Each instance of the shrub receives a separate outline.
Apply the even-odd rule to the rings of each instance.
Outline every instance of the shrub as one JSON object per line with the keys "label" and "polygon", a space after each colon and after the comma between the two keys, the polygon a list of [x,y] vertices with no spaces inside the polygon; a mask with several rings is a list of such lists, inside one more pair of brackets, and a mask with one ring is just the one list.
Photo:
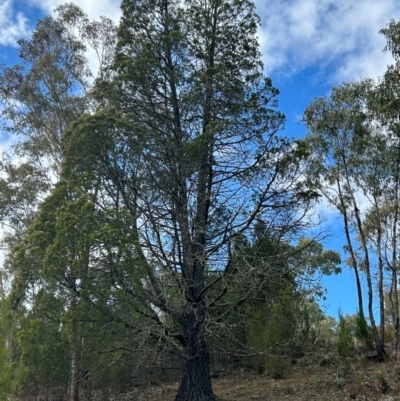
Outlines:
{"label": "shrub", "polygon": [[339,321],[337,329],[337,348],[344,374],[345,376],[350,372],[351,366],[351,357],[354,351],[353,333],[351,328],[344,317],[340,312],[339,314]]}
{"label": "shrub", "polygon": [[371,329],[368,325],[364,316],[358,311],[355,317],[355,336],[357,339],[362,341],[368,348],[372,348],[373,341]]}
{"label": "shrub", "polygon": [[266,373],[270,378],[275,379],[277,380],[282,379],[286,376],[288,368],[289,368],[289,361],[285,358],[281,356],[275,355],[268,355],[266,358]]}
{"label": "shrub", "polygon": [[388,381],[387,378],[387,373],[385,370],[379,369],[375,371],[375,378],[377,386],[378,386],[382,393],[385,393],[390,390],[390,386]]}
{"label": "shrub", "polygon": [[393,342],[394,338],[394,329],[392,325],[387,325],[385,328],[385,332],[384,339],[385,343],[389,343]]}

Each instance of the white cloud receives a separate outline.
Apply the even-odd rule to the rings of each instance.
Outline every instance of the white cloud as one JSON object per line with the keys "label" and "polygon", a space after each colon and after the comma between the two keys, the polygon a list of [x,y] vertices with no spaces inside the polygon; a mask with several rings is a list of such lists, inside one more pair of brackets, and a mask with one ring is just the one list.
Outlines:
{"label": "white cloud", "polygon": [[268,0],[257,0],[257,10],[262,20],[262,26],[259,32],[262,53],[266,69],[268,73],[274,72],[283,75],[291,75],[308,67],[317,66],[321,69],[330,66],[334,68],[335,72],[329,79],[334,83],[356,80],[368,76],[374,77],[382,75],[387,64],[391,62],[391,54],[381,53],[385,43],[384,37],[378,33],[380,29],[384,28],[391,19],[400,17],[400,7],[398,2],[394,0],[382,0],[378,2],[374,0]]}
{"label": "white cloud", "polygon": [[9,45],[14,46],[17,40],[28,35],[28,29],[27,18],[21,13],[15,13],[13,6],[12,0],[3,0],[0,4],[0,45]]}
{"label": "white cloud", "polygon": [[[327,67],[333,67],[334,73],[328,78],[331,84],[355,80],[368,76],[375,77],[381,75],[391,60],[390,54],[382,52],[385,42],[384,36],[377,34],[391,19],[400,17],[400,7],[396,0],[351,0],[256,0],[257,12],[261,15],[262,25],[259,34],[264,63],[267,73],[274,72],[286,77],[309,67],[316,66],[321,70],[321,77],[327,79],[323,70]],[[79,5],[88,15],[90,19],[98,19],[100,15],[105,15],[117,23],[121,15],[120,0],[80,0]],[[26,31],[25,26],[26,21],[20,14],[16,17],[2,17],[4,8],[10,9],[11,0],[6,0],[3,6],[0,6],[0,28],[2,21],[14,21],[14,29],[12,37],[21,37],[21,30]],[[65,3],[65,0],[28,0],[30,4],[39,8],[46,14],[51,14],[58,5]]]}
{"label": "white cloud", "polygon": [[13,145],[17,142],[16,137],[13,137],[4,133],[5,132],[0,132],[0,158],[3,153],[8,153],[12,145]]}
{"label": "white cloud", "polygon": [[[118,23],[121,15],[120,5],[122,0],[81,0],[79,1],[73,1],[82,8],[85,13],[87,13],[90,19],[99,19],[100,16],[105,16],[111,19],[116,23]],[[30,4],[31,4],[37,7],[47,14],[53,14],[54,9],[58,6],[66,3],[66,0],[29,0]]]}

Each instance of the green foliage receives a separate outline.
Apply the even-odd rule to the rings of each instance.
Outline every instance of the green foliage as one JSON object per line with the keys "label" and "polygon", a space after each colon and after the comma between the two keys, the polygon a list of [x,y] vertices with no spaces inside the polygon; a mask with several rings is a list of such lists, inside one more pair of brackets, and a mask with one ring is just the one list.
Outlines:
{"label": "green foliage", "polygon": [[36,381],[41,384],[46,385],[53,382],[61,386],[66,385],[68,381],[69,349],[67,340],[62,332],[60,318],[63,309],[62,304],[57,298],[50,294],[41,291],[38,295],[31,311],[23,316],[16,314],[15,319],[18,323],[18,328],[13,329],[13,341],[12,346],[14,350],[14,357],[18,356],[13,364],[13,386],[28,394],[31,390],[32,382]]}
{"label": "green foliage", "polygon": [[[5,239],[1,246],[8,248],[4,267],[12,287],[8,296],[2,295],[2,307],[8,303],[7,314],[2,312],[0,328],[1,356],[0,398],[5,399],[25,389],[28,396],[37,397],[36,392],[53,385],[54,397],[68,393],[70,350],[73,336],[67,331],[72,296],[80,279],[72,276],[80,274],[77,260],[72,257],[72,247],[80,254],[92,240],[89,231],[90,221],[87,202],[91,196],[80,198],[59,184],[55,190],[54,185],[60,176],[64,154],[61,142],[68,125],[84,113],[95,110],[90,88],[93,81],[85,53],[89,49],[97,52],[99,64],[99,78],[105,79],[104,69],[113,59],[116,29],[109,19],[103,17],[100,22],[91,22],[78,6],[71,3],[57,7],[55,17],[48,16],[39,20],[31,36],[18,41],[20,62],[13,67],[0,66],[0,95],[2,128],[18,138],[0,162],[2,174],[0,181],[0,217]],[[73,319],[82,321],[84,315],[83,306]],[[52,196],[42,203],[51,191]]]}
{"label": "green foliage", "polygon": [[351,327],[345,317],[339,312],[339,320],[337,328],[337,341],[336,339],[337,348],[343,370],[344,375],[349,374],[351,369],[351,358],[354,352],[354,328]]}
{"label": "green foliage", "polygon": [[[370,79],[366,79],[360,82],[346,84],[333,88],[331,96],[315,99],[305,112],[305,120],[309,129],[307,140],[313,152],[310,157],[310,182],[342,216],[346,239],[346,250],[349,254],[349,266],[355,271],[360,318],[363,319],[363,300],[360,273],[365,274],[368,291],[368,310],[375,346],[382,359],[385,355],[384,345],[377,330],[373,308],[373,294],[375,284],[379,290],[380,320],[384,320],[383,278],[385,268],[395,264],[396,252],[392,247],[396,240],[397,222],[397,212],[393,214],[397,207],[399,195],[398,152],[398,141],[391,131],[390,124],[375,101],[382,95],[380,86]],[[368,338],[365,321],[359,321],[359,336]],[[379,274],[373,275],[373,261],[376,257]],[[358,193],[362,193],[368,204],[360,204]]]}
{"label": "green foliage", "polygon": [[[202,399],[212,394],[208,365],[208,341],[229,351],[240,344],[239,353],[260,355],[263,367],[269,360],[275,368],[270,375],[282,378],[286,362],[276,357],[263,358],[269,348],[288,349],[295,337],[308,336],[318,316],[306,302],[324,292],[309,280],[318,275],[339,272],[340,257],[335,252],[325,251],[318,242],[303,238],[296,246],[291,245],[307,224],[300,216],[307,216],[317,195],[304,185],[304,169],[309,150],[304,141],[294,141],[277,136],[285,117],[276,109],[278,91],[264,74],[256,35],[259,22],[254,3],[248,0],[140,0],[124,0],[116,48],[111,30],[107,41],[107,22],[89,23],[85,15],[72,3],[58,8],[59,18],[40,21],[31,41],[21,41],[22,53],[32,58],[29,66],[3,70],[2,81],[13,78],[6,87],[29,112],[14,120],[13,130],[22,132],[29,139],[18,147],[20,154],[43,161],[48,170],[22,169],[18,174],[37,181],[27,187],[37,206],[11,253],[10,266],[14,274],[10,296],[13,319],[14,385],[27,390],[31,382],[43,387],[53,379],[74,399],[75,383],[105,383],[115,388],[128,381],[130,373],[174,351],[186,366],[177,400],[187,400],[190,392]],[[93,90],[88,91],[87,64],[83,54],[87,45],[108,52],[100,75]],[[54,173],[59,182],[39,190],[52,190],[43,203],[34,194],[40,174]],[[12,197],[12,179],[0,188]],[[8,104],[2,116],[10,117],[15,110]],[[198,371],[206,372],[203,378],[192,377]],[[55,84],[55,94],[46,82]],[[32,200],[17,190],[22,199]]]}
{"label": "green foliage", "polygon": [[[265,230],[265,226],[260,222],[256,228],[254,238],[252,243],[243,238],[238,239],[236,243],[236,254],[240,262],[253,266],[262,263],[267,267],[264,273],[266,278],[259,292],[254,293],[235,321],[244,321],[246,325],[245,332],[246,344],[261,354],[250,358],[249,365],[259,372],[264,371],[266,362],[266,356],[271,352],[287,352],[300,344],[313,343],[316,339],[321,337],[323,322],[326,317],[312,296],[322,295],[323,291],[321,287],[313,285],[313,278],[317,280],[318,274],[328,274],[337,272],[340,258],[336,252],[326,251],[318,242],[305,239],[300,240],[297,246],[292,247],[275,240]],[[332,340],[334,336],[335,319],[326,320],[324,335]],[[241,283],[241,290],[245,290],[245,283]]]}
{"label": "green foliage", "polygon": [[363,341],[368,345],[371,343],[372,339],[372,334],[371,329],[367,323],[366,319],[365,319],[364,315],[357,312],[356,316],[355,317],[355,330],[354,335],[355,333],[356,338]]}
{"label": "green foliage", "polygon": [[[12,327],[13,329],[12,317],[10,311],[10,307],[9,300],[2,293],[0,301],[0,345],[1,343],[0,352],[0,398],[5,399],[11,394],[14,386],[13,378],[12,343]],[[2,287],[2,278],[0,278],[1,282]]]}
{"label": "green foliage", "polygon": [[265,372],[269,377],[273,379],[278,380],[285,378],[287,374],[289,367],[289,360],[283,356],[275,355],[268,355],[265,362],[266,366],[266,371]]}
{"label": "green foliage", "polygon": [[325,340],[329,345],[334,343],[336,340],[335,330],[337,325],[337,323],[336,319],[330,316],[324,316],[317,324],[314,330],[317,335],[317,336],[313,338]]}
{"label": "green foliage", "polygon": [[325,340],[328,344],[332,344],[335,340],[335,328],[337,323],[334,318],[325,314],[317,302],[312,299],[307,299],[303,304],[302,310],[303,322],[302,321],[303,330],[301,338],[301,342],[312,344],[320,340]]}
{"label": "green foliage", "polygon": [[388,374],[386,370],[381,368],[375,371],[375,377],[376,383],[379,387],[381,392],[384,393],[388,392],[390,389],[390,385],[388,379]]}
{"label": "green foliage", "polygon": [[277,295],[275,301],[264,305],[264,307],[258,309],[247,307],[247,344],[256,352],[260,352],[260,355],[256,356],[250,358],[250,365],[257,371],[261,373],[264,371],[268,359],[267,355],[277,349],[282,351],[290,349],[296,337],[295,328],[296,330],[296,320],[294,314],[296,297],[288,288],[282,290],[281,294]]}
{"label": "green foliage", "polygon": [[384,339],[385,343],[391,343],[393,342],[395,337],[394,332],[393,326],[389,325],[388,324],[385,328],[385,332]]}

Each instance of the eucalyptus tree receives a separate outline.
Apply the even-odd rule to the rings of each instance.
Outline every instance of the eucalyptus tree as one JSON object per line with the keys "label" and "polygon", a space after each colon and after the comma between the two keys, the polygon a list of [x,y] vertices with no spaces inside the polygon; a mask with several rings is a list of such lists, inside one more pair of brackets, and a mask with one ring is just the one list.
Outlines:
{"label": "eucalyptus tree", "polygon": [[[132,315],[140,316],[141,323],[131,329],[139,339],[158,338],[158,343],[177,351],[183,365],[182,378],[176,400],[214,400],[209,371],[209,349],[207,341],[216,331],[234,332],[229,328],[241,323],[229,321],[228,316],[254,296],[269,278],[283,273],[277,268],[277,259],[261,258],[257,266],[248,265],[245,254],[232,256],[236,238],[251,235],[258,220],[264,221],[269,232],[281,241],[288,241],[302,230],[313,196],[302,185],[303,162],[307,152],[301,141],[295,142],[278,137],[278,132],[283,128],[284,116],[276,110],[278,92],[264,75],[256,34],[260,21],[250,0],[188,0],[184,2],[167,0],[124,0],[112,82],[99,84],[95,90],[104,109],[93,115],[86,115],[71,125],[65,138],[66,156],[63,173],[67,185],[81,186],[97,180],[101,183],[96,208],[103,211],[109,223],[103,228],[104,240],[98,255],[113,282],[115,302],[129,299]],[[255,352],[236,339],[237,348],[248,353]]]}
{"label": "eucalyptus tree", "polygon": [[[308,138],[313,154],[310,163],[310,181],[313,188],[317,188],[320,193],[342,214],[347,244],[347,249],[351,258],[351,265],[354,270],[356,279],[359,308],[359,313],[363,319],[363,301],[358,263],[351,235],[351,209],[347,207],[346,200],[350,197],[345,195],[344,190],[348,188],[350,183],[344,183],[342,179],[346,172],[348,155],[350,151],[349,141],[357,114],[353,118],[351,99],[346,103],[346,86],[341,88],[334,88],[331,98],[315,98],[305,112],[304,120],[309,130]],[[359,210],[356,204],[354,211]]]}
{"label": "eucalyptus tree", "polygon": [[[0,219],[4,234],[3,245],[8,253],[2,270],[9,274],[13,311],[29,302],[32,309],[41,290],[45,289],[63,302],[65,308],[74,308],[79,302],[79,293],[72,284],[68,288],[68,270],[73,268],[73,258],[68,259],[71,263],[65,274],[51,277],[46,272],[44,253],[33,261],[32,266],[26,263],[29,258],[18,257],[22,244],[29,248],[31,224],[36,221],[39,205],[54,188],[54,184],[59,180],[63,160],[62,137],[69,124],[84,113],[94,112],[97,106],[92,90],[94,79],[103,80],[109,78],[105,68],[112,62],[115,47],[116,29],[108,18],[103,18],[99,21],[90,21],[80,8],[71,3],[57,7],[55,17],[46,17],[39,20],[30,38],[18,40],[20,63],[13,66],[0,66],[0,96],[2,129],[8,134],[12,145],[3,156],[1,161],[0,198]],[[71,399],[77,399],[79,380],[74,366],[76,345],[71,343]],[[91,71],[90,66],[95,64],[87,58],[88,50],[97,55],[97,71]],[[15,312],[13,318],[18,319],[19,314]],[[73,335],[78,336],[77,329]]]}
{"label": "eucalyptus tree", "polygon": [[[393,346],[394,354],[398,352],[399,336],[398,260],[398,245],[400,165],[399,147],[400,133],[399,99],[400,91],[399,68],[400,46],[399,37],[400,23],[393,20],[379,32],[385,36],[387,44],[384,50],[392,53],[394,64],[388,66],[386,72],[378,82],[370,80],[334,88],[330,98],[315,99],[305,113],[305,120],[310,130],[309,141],[315,146],[314,171],[314,178],[319,177],[319,181],[313,181],[327,198],[342,214],[351,264],[355,270],[359,299],[359,309],[362,310],[361,288],[359,284],[358,268],[362,267],[367,275],[370,318],[372,314],[372,286],[369,279],[371,262],[378,267],[378,288],[381,320],[380,331],[381,343],[384,336],[384,299],[383,286],[386,268],[391,274],[389,296],[395,335]],[[353,239],[361,245],[361,264],[357,263]],[[352,232],[359,236],[352,238]]]}
{"label": "eucalyptus tree", "polygon": [[390,193],[390,201],[384,204],[387,218],[386,225],[387,241],[385,249],[386,250],[386,261],[392,275],[389,297],[392,313],[392,319],[394,327],[394,337],[393,348],[395,353],[397,353],[400,339],[400,328],[398,286],[398,236],[399,208],[400,162],[400,116],[398,112],[399,108],[400,81],[399,76],[399,61],[400,57],[399,46],[400,23],[393,20],[387,26],[379,32],[386,37],[387,44],[384,50],[391,52],[395,63],[387,67],[387,70],[375,90],[375,96],[372,103],[372,109],[376,117],[388,131],[391,140],[393,152],[392,162],[393,164],[393,183]]}
{"label": "eucalyptus tree", "polygon": [[[393,260],[397,259],[396,239],[397,225],[397,215],[396,208],[399,184],[398,165],[398,141],[387,128],[378,112],[376,100],[379,90],[373,80],[365,80],[359,83],[347,84],[334,88],[330,97],[314,99],[305,112],[305,121],[309,129],[307,140],[313,150],[310,166],[310,181],[341,214],[346,238],[346,249],[350,256],[349,262],[355,273],[358,293],[360,318],[363,319],[362,295],[359,275],[361,270],[366,275],[368,291],[368,311],[377,350],[381,357],[385,357],[384,342],[384,272],[387,267],[393,268]],[[374,276],[375,265],[378,279],[377,285],[380,309],[380,332],[378,333],[373,312]]]}
{"label": "eucalyptus tree", "polygon": [[[20,63],[10,67],[2,65],[0,69],[0,96],[2,129],[8,136],[12,145],[2,160],[2,170],[1,189],[4,194],[1,210],[2,222],[8,222],[15,230],[19,224],[24,228],[32,221],[32,213],[35,205],[43,199],[59,178],[63,155],[61,141],[64,131],[71,122],[86,112],[93,111],[96,107],[91,91],[94,79],[105,79],[105,71],[113,56],[116,30],[110,20],[104,18],[99,22],[95,21],[91,22],[79,7],[70,3],[56,8],[57,18],[49,17],[39,20],[31,38],[18,40]],[[93,50],[98,56],[98,72],[91,72],[86,54],[87,50]]]}

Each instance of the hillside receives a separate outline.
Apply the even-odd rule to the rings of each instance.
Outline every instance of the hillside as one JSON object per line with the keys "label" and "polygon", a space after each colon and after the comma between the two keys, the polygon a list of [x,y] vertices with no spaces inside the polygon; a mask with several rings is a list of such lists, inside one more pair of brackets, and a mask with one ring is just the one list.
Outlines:
{"label": "hillside", "polygon": [[[215,392],[223,401],[278,400],[306,401],[311,400],[325,401],[354,399],[358,400],[379,401],[400,401],[400,363],[391,361],[380,363],[361,355],[354,355],[351,361],[350,372],[344,376],[343,370],[340,366],[337,354],[332,350],[325,347],[309,350],[300,357],[293,359],[285,371],[283,379],[272,379],[268,376],[268,372],[259,373],[247,367],[238,368],[234,371],[221,371],[219,377],[213,380],[213,387]],[[114,401],[173,401],[179,383],[175,383],[149,386],[145,388],[139,388],[122,395],[109,398]],[[92,401],[97,401],[97,397],[93,397]]]}

